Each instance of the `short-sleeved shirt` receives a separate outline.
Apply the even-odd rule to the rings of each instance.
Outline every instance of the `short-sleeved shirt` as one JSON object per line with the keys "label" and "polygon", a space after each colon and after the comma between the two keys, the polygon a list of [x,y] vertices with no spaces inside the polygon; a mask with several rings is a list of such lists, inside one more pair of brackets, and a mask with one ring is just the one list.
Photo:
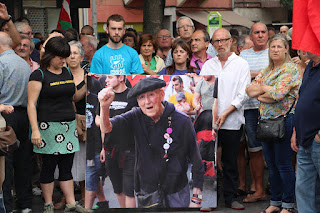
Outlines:
{"label": "short-sleeved shirt", "polygon": [[199,81],[195,88],[195,92],[200,93],[201,99],[201,104],[202,106],[201,111],[206,110],[212,110],[213,102],[214,104],[213,92],[214,88],[214,84],[210,85],[209,85],[207,81],[203,80]]}
{"label": "short-sleeved shirt", "polygon": [[294,124],[296,132],[296,138],[300,145],[304,147],[308,147],[312,145],[314,137],[320,129],[320,64],[313,67],[313,61],[311,60],[306,68],[304,73],[301,88],[300,86],[299,97],[295,111],[295,124]]}
{"label": "short-sleeved shirt", "polygon": [[[194,108],[193,101],[193,94],[185,91],[184,92],[186,100],[186,101],[190,106],[192,110]],[[173,94],[175,95],[170,96],[168,100],[168,102],[173,103],[174,105],[178,103],[176,100],[176,95],[178,94]]]}
{"label": "short-sleeved shirt", "polygon": [[27,107],[28,96],[27,95],[27,88],[29,77],[31,73],[31,69],[28,63],[14,52],[13,50],[7,50],[0,54],[0,103],[3,104],[15,106]]}
{"label": "short-sleeved shirt", "polygon": [[66,69],[68,68],[63,68],[61,74],[56,74],[46,70],[42,73],[39,69],[34,71],[30,76],[29,81],[38,81],[42,82],[42,88],[40,92],[38,106],[38,122],[58,122],[71,121],[75,119],[75,114],[72,102],[75,91],[75,85],[73,79],[73,75]]}
{"label": "short-sleeved shirt", "polygon": [[[244,50],[240,53],[240,57],[241,57],[247,61],[249,65],[251,71],[260,71],[264,69],[268,66],[269,62],[269,49],[267,49],[260,51],[254,51],[253,47],[249,49]],[[247,102],[244,107],[246,109],[257,109],[259,106],[259,101],[258,101],[254,98],[250,98]]]}
{"label": "short-sleeved shirt", "polygon": [[100,153],[100,152],[102,148],[101,135],[100,128],[96,126],[95,121],[97,107],[99,104],[98,98],[96,94],[90,93],[89,93],[87,97],[86,110],[86,117],[87,137],[87,142],[86,140],[87,146],[87,150],[86,154],[87,156],[87,160],[91,160],[94,159],[95,153]]}
{"label": "short-sleeved shirt", "polygon": [[[301,81],[299,77],[299,73],[297,67],[293,63],[289,62],[274,70],[275,71],[265,69],[257,76],[252,83],[257,85],[261,84],[270,86],[274,87],[268,91],[268,95],[276,101],[275,103],[266,103],[260,102],[259,109],[261,118],[266,119],[275,118],[286,114],[290,109],[290,108],[294,103],[298,94],[299,87],[301,83]],[[292,108],[293,113],[294,108]]]}
{"label": "short-sleeved shirt", "polygon": [[92,59],[90,70],[91,73],[101,74],[122,75],[140,74],[144,73],[137,51],[127,45],[123,44],[121,48],[117,49],[113,49],[105,45],[97,51],[94,55]]}

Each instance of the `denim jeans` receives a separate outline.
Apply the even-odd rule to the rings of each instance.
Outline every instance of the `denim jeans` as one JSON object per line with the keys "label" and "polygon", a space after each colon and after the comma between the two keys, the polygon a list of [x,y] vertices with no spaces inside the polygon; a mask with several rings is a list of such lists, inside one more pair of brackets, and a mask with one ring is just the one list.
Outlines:
{"label": "denim jeans", "polygon": [[304,213],[320,213],[320,142],[314,140],[311,146],[307,147],[307,148],[300,146],[297,155],[297,170],[296,191],[296,196],[298,211]]}
{"label": "denim jeans", "polygon": [[277,206],[281,206],[285,208],[294,208],[295,184],[295,175],[291,160],[292,158],[293,151],[291,148],[291,143],[290,141],[292,133],[293,127],[293,114],[288,114],[285,124],[286,126],[286,137],[283,141],[271,143],[262,142],[264,156],[268,166],[269,174],[270,187],[271,197],[270,205]]}

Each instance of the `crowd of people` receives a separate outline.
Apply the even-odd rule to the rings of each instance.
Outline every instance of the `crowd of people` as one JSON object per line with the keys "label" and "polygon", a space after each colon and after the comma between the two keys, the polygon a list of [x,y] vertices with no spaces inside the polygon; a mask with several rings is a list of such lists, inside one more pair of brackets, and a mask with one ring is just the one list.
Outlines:
{"label": "crowd of people", "polygon": [[[20,144],[17,150],[0,158],[0,212],[14,212],[14,205],[20,213],[32,212],[32,196],[40,189],[44,201],[43,212],[50,213],[62,208],[67,212],[90,212],[94,209],[110,208],[103,189],[104,179],[109,176],[120,208],[153,207],[180,207],[201,208],[204,188],[204,175],[207,170],[199,150],[197,136],[192,122],[202,111],[210,111],[212,115],[212,134],[218,141],[216,172],[223,174],[223,194],[225,207],[243,211],[246,204],[266,199],[266,187],[264,183],[264,170],[268,168],[270,188],[270,205],[263,212],[296,212],[296,203],[299,212],[318,212],[320,208],[320,170],[319,159],[320,133],[319,102],[320,56],[300,50],[295,51],[290,48],[290,29],[286,26],[281,27],[279,33],[262,23],[253,24],[248,35],[242,34],[236,30],[218,29],[210,36],[206,30],[196,28],[190,17],[182,16],[176,22],[177,38],[173,38],[168,29],[162,29],[156,34],[139,34],[133,29],[125,29],[125,21],[121,15],[114,14],[108,17],[106,26],[107,40],[98,41],[91,26],[85,25],[79,34],[75,29],[53,30],[45,41],[40,33],[34,33],[27,19],[12,20],[4,4],[0,3],[0,18],[4,20],[1,26],[0,39],[0,111],[6,123],[14,129]],[[279,141],[257,141],[257,126],[259,121],[281,117],[285,116],[285,138]],[[55,182],[59,182],[62,195],[58,201],[53,199]],[[129,81],[126,75],[153,75],[143,77],[135,83]],[[74,181],[79,182],[81,194],[78,202],[75,198]],[[247,160],[249,160],[251,183],[247,185],[246,180]],[[160,198],[157,203],[144,203],[149,196]],[[84,122],[86,131],[79,131]],[[11,192],[13,187],[16,194],[14,199]]]}

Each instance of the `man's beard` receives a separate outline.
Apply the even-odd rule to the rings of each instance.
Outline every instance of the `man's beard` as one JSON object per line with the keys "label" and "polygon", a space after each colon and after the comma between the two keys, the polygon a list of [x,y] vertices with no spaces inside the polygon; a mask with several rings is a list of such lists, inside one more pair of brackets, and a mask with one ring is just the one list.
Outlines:
{"label": "man's beard", "polygon": [[122,41],[122,37],[120,37],[119,41],[114,40],[113,37],[109,37],[109,38],[112,42],[116,44],[121,42]]}

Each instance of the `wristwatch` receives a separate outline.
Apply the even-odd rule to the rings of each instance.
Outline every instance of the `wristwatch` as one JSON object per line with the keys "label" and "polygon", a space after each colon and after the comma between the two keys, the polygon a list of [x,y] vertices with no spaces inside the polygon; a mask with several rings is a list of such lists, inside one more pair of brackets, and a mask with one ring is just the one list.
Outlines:
{"label": "wristwatch", "polygon": [[9,15],[9,19],[8,20],[4,20],[5,23],[10,22],[8,21],[12,20],[12,17],[13,16]]}

